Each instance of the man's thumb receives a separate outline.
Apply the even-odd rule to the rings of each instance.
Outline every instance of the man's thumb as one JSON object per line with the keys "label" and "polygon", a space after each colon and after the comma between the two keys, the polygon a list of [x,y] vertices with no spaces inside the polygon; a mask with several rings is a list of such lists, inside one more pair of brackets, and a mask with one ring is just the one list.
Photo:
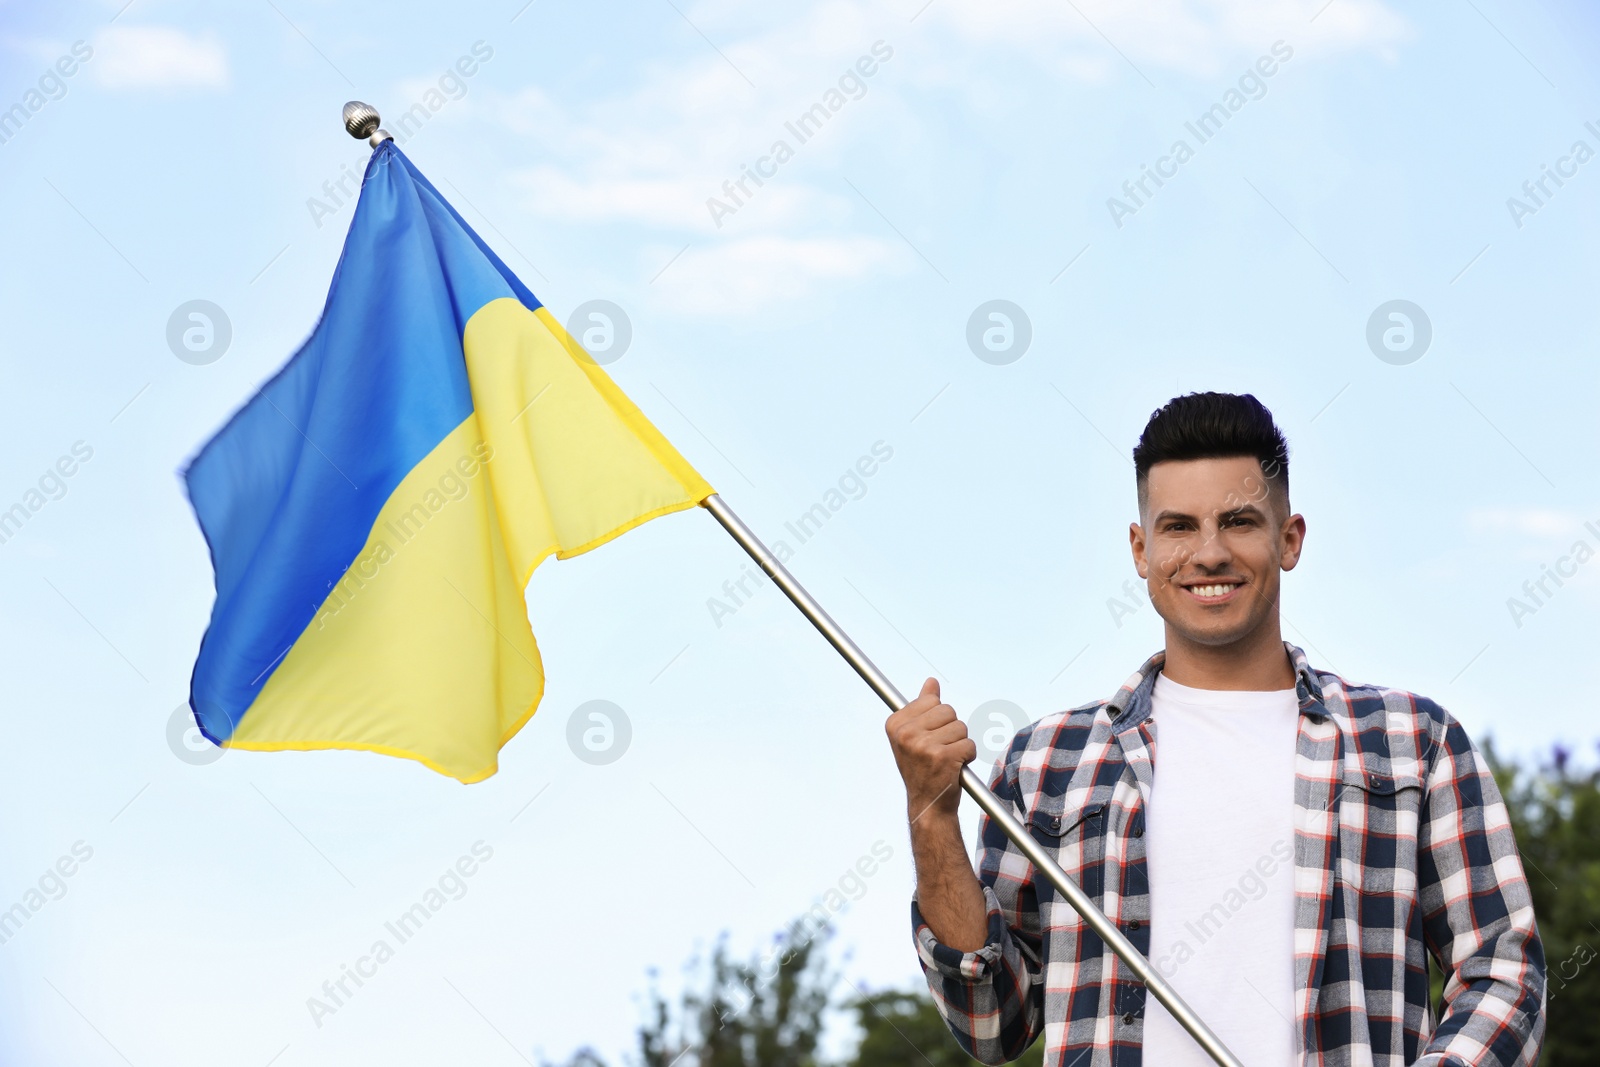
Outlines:
{"label": "man's thumb", "polygon": [[937,678],[930,677],[925,680],[921,689],[920,696],[925,697],[932,696],[937,700],[940,696],[940,685]]}

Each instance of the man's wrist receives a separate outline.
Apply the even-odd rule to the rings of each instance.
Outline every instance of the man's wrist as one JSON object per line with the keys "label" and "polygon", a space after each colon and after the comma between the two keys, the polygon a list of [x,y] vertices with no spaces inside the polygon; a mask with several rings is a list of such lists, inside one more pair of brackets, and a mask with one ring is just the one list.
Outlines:
{"label": "man's wrist", "polygon": [[941,791],[936,793],[908,793],[907,802],[908,819],[914,825],[927,818],[955,818],[960,805],[961,791],[958,783],[953,782]]}
{"label": "man's wrist", "polygon": [[941,798],[922,799],[910,797],[907,808],[907,819],[914,833],[920,827],[959,825],[958,808],[952,805],[947,807]]}
{"label": "man's wrist", "polygon": [[958,856],[966,863],[966,848],[958,815],[955,810],[925,806],[908,810],[909,829],[914,861],[920,868],[929,863],[940,864]]}

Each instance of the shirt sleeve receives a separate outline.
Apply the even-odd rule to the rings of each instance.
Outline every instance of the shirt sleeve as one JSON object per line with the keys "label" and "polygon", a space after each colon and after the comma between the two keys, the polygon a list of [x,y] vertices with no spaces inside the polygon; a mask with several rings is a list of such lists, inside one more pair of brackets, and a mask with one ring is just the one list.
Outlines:
{"label": "shirt sleeve", "polygon": [[1417,1067],[1532,1067],[1537,1062],[1544,1029],[1546,965],[1527,884],[1505,805],[1489,768],[1459,723],[1444,713],[1443,732],[1428,773],[1419,828],[1420,902],[1427,945],[1442,965],[1446,977],[1443,1017],[1416,1063]]}
{"label": "shirt sleeve", "polygon": [[[1040,959],[1040,919],[1035,895],[1033,866],[987,816],[982,817],[976,867],[987,906],[987,941],[980,950],[963,952],[939,942],[926,923],[914,898],[912,902],[912,919],[917,952],[937,1008],[963,1050],[984,1064],[1000,1064],[1018,1058],[1043,1031],[1043,989]],[[1004,768],[991,783],[991,789],[1004,802],[1014,805],[1015,782]]]}

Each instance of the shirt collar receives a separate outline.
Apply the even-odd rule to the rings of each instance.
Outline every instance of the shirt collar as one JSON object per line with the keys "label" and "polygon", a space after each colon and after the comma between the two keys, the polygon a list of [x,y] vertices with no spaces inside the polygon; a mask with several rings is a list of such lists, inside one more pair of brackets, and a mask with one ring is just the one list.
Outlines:
{"label": "shirt collar", "polygon": [[[1107,702],[1105,710],[1118,732],[1143,722],[1149,715],[1152,690],[1165,662],[1165,650],[1155,653],[1131,676]],[[1300,648],[1287,641],[1283,644],[1290,657],[1296,679],[1296,689],[1302,714],[1320,718],[1328,714],[1322,705],[1323,693],[1320,681]]]}

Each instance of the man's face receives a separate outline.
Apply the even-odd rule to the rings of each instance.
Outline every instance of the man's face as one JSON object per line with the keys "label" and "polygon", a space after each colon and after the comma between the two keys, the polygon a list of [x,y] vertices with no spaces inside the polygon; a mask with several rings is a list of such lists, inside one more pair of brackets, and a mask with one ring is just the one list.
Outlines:
{"label": "man's face", "polygon": [[1148,583],[1152,604],[1171,629],[1193,643],[1215,647],[1238,643],[1276,619],[1280,574],[1297,565],[1305,530],[1303,517],[1289,514],[1285,495],[1271,487],[1253,456],[1160,462],[1149,468],[1140,523],[1130,525],[1130,540],[1138,572]]}

